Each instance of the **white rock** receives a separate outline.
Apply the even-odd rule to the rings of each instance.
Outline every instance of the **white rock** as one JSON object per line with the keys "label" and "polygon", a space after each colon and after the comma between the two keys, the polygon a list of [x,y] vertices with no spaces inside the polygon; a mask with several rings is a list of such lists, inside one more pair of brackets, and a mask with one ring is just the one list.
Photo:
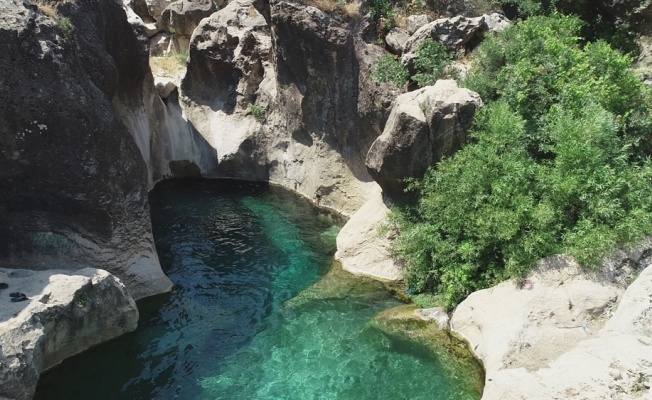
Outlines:
{"label": "white rock", "polygon": [[396,27],[389,31],[385,38],[385,40],[392,53],[400,55],[403,51],[405,44],[410,37],[407,32],[400,28]]}
{"label": "white rock", "polygon": [[483,15],[486,24],[488,28],[488,32],[497,33],[501,32],[506,29],[512,24],[510,20],[505,17],[504,15],[496,13],[487,14]]}
{"label": "white rock", "polygon": [[[504,399],[616,399],[651,398],[648,380],[652,375],[652,267],[647,267],[626,291],[607,274],[588,274],[567,257],[556,256],[545,260],[527,279],[520,290],[512,280],[475,293],[457,307],[451,322],[452,328],[468,339],[473,349],[484,362],[486,370],[486,382],[483,400]],[[621,301],[612,317],[610,312],[620,297]]]}
{"label": "white rock", "polygon": [[432,21],[428,15],[423,14],[421,15],[412,15],[407,17],[406,22],[406,26],[407,32],[411,35],[415,33],[418,29]]}
{"label": "white rock", "polygon": [[[0,269],[0,281],[8,284],[10,288],[0,290],[0,340],[0,397],[9,397],[17,400],[31,399],[41,372],[88,348],[133,330],[137,327],[138,311],[135,303],[122,283],[114,276],[103,270],[88,268],[76,271],[60,270],[39,271]],[[9,292],[22,292],[30,299],[19,302],[10,302]]]}
{"label": "white rock", "polygon": [[383,200],[380,187],[375,185],[369,200],[352,216],[337,236],[337,250],[335,258],[342,263],[344,269],[355,274],[370,276],[386,280],[400,280],[402,276],[402,266],[390,254],[390,242],[386,235],[380,235],[380,228],[387,223],[387,217],[389,209]]}

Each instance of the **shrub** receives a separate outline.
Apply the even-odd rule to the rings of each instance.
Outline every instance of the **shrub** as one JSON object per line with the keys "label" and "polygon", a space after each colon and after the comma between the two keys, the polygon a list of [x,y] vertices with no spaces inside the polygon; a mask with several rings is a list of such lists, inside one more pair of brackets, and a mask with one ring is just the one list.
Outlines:
{"label": "shrub", "polygon": [[394,212],[393,220],[400,230],[395,250],[407,260],[406,278],[413,292],[439,294],[447,306],[455,306],[471,292],[512,277],[523,277],[541,257],[563,252],[573,255],[583,266],[593,266],[617,246],[632,242],[652,232],[652,167],[649,161],[650,90],[629,71],[632,60],[614,51],[604,41],[581,46],[578,33],[582,25],[577,18],[554,15],[550,17],[532,17],[482,44],[473,62],[473,68],[466,84],[483,95],[486,106],[477,113],[472,134],[472,142],[451,158],[444,160],[421,181],[410,185],[421,196],[417,205]]}
{"label": "shrub", "polygon": [[174,53],[174,58],[177,62],[178,63],[182,65],[186,65],[188,63],[189,55],[189,49],[186,49],[179,51],[175,54]]}
{"label": "shrub", "polygon": [[446,48],[446,47],[431,39],[427,39],[422,42],[417,51],[417,57],[414,61],[414,65],[417,72],[411,78],[421,87],[434,85],[439,78],[452,75],[451,64],[453,58]]}
{"label": "shrub", "polygon": [[392,82],[396,84],[397,86],[402,87],[406,85],[410,77],[409,71],[406,66],[402,64],[398,57],[388,54],[380,59],[376,67],[371,71],[371,77],[379,82],[385,83]]}
{"label": "shrub", "polygon": [[58,26],[61,30],[66,38],[70,38],[72,35],[73,30],[73,26],[71,21],[70,18],[66,17],[60,17],[58,18],[57,19],[57,24]]}
{"label": "shrub", "polygon": [[249,109],[252,115],[256,120],[257,121],[262,124],[265,122],[266,118],[266,110],[261,106],[257,104],[250,104]]}

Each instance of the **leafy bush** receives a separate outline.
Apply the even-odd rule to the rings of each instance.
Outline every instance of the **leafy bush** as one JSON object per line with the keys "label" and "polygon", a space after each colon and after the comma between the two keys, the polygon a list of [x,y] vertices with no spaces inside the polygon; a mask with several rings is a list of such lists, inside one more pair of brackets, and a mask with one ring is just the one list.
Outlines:
{"label": "leafy bush", "polygon": [[66,38],[70,38],[72,35],[73,30],[73,26],[71,21],[70,18],[66,17],[61,17],[57,18],[57,25],[61,30]]}
{"label": "leafy bush", "polygon": [[420,203],[392,215],[400,233],[395,248],[407,261],[406,278],[413,292],[441,294],[447,307],[455,305],[472,292],[508,278],[523,276],[542,257],[562,252],[572,255],[583,265],[592,266],[617,246],[634,241],[652,232],[652,167],[648,159],[651,127],[650,90],[629,71],[631,60],[614,51],[604,41],[581,46],[578,33],[583,24],[577,18],[554,15],[550,17],[532,17],[482,44],[474,60],[472,71],[465,84],[481,93],[486,105],[476,116],[471,143],[451,158],[444,160],[421,181],[411,185],[420,195]]}
{"label": "leafy bush", "polygon": [[388,54],[380,59],[376,67],[372,70],[371,74],[372,78],[382,83],[392,82],[401,87],[406,85],[410,77],[409,71],[406,66],[402,64],[400,60],[395,56]]}
{"label": "leafy bush", "polygon": [[434,85],[437,80],[445,76],[452,76],[453,74],[451,67],[453,57],[444,46],[431,39],[426,39],[419,47],[417,51],[417,56],[414,60],[415,74],[411,76],[407,67],[402,63],[398,57],[389,54],[380,59],[377,66],[372,72],[372,78],[382,83],[392,82],[401,87],[404,86],[411,80],[415,81],[419,87]]}
{"label": "leafy bush", "polygon": [[250,104],[249,109],[252,115],[256,120],[257,121],[262,124],[265,122],[266,118],[266,110],[261,106],[257,104]]}
{"label": "leafy bush", "polygon": [[434,85],[438,79],[446,75],[452,75],[451,64],[453,58],[446,48],[446,47],[431,39],[427,39],[422,42],[417,51],[417,57],[414,61],[414,65],[417,72],[411,78],[421,87]]}

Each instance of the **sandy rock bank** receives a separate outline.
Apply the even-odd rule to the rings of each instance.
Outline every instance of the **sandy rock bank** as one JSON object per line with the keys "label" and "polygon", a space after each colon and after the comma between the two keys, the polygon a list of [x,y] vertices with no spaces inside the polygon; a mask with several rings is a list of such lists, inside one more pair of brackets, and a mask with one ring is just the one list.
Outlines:
{"label": "sandy rock bank", "polygon": [[[0,281],[8,284],[9,288],[0,290],[0,370],[0,398],[9,398],[19,400],[32,398],[41,372],[86,349],[135,329],[139,315],[134,301],[122,283],[114,276],[103,270],[87,268],[78,271],[58,270],[41,271],[0,269]],[[18,302],[11,302],[10,292],[20,292],[25,294],[30,300]]]}

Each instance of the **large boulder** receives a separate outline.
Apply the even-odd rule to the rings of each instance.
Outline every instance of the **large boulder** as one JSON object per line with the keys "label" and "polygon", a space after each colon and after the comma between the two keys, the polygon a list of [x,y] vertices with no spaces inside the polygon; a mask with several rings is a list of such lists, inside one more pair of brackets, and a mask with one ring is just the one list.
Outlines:
{"label": "large boulder", "polygon": [[211,0],[180,0],[172,3],[165,8],[161,15],[161,22],[164,28],[177,34],[190,37],[195,29],[203,18],[210,16],[216,9],[215,3]]}
{"label": "large boulder", "polygon": [[401,195],[406,187],[405,178],[422,178],[428,167],[435,165],[444,156],[450,156],[464,144],[476,110],[482,103],[478,94],[467,89],[459,88],[454,80],[438,80],[434,86],[425,87],[413,92],[406,93],[396,98],[384,131],[373,143],[367,155],[366,164],[369,172],[387,195],[394,196]]}
{"label": "large boulder", "polygon": [[385,41],[391,52],[398,55],[402,54],[404,47],[406,43],[410,37],[406,31],[400,28],[396,27],[389,31],[385,38]]}
{"label": "large boulder", "polygon": [[119,3],[111,0],[89,0],[58,3],[53,17],[51,10],[18,0],[9,0],[0,4],[0,71],[0,187],[0,263],[6,267],[36,269],[99,267],[106,268],[124,281],[133,297],[140,298],[170,290],[172,284],[161,270],[152,237],[148,203],[148,169],[138,146],[114,106],[118,98],[126,99],[139,90],[149,73],[146,53],[129,25],[124,11]]}
{"label": "large boulder", "polygon": [[652,310],[652,267],[647,267],[625,291],[626,282],[649,262],[649,240],[642,247],[614,258],[599,272],[587,273],[567,256],[555,256],[544,260],[539,267],[521,282],[508,281],[489,289],[473,293],[456,308],[451,321],[452,328],[469,340],[471,346],[484,363],[487,372],[483,400],[506,399],[539,400],[561,398],[611,399],[650,398],[649,379],[652,375],[652,331],[649,327]]}
{"label": "large boulder", "polygon": [[418,29],[409,39],[404,46],[404,53],[415,53],[423,41],[427,39],[431,39],[443,45],[450,51],[454,51],[467,49],[471,49],[479,44],[488,28],[484,16],[469,18],[461,16],[457,16],[452,18],[441,18],[427,24]]}
{"label": "large boulder", "polygon": [[[48,271],[14,270],[0,269],[0,281],[8,284],[9,288],[2,291],[0,314],[0,396],[17,400],[27,400],[32,398],[41,372],[56,365],[65,359],[93,346],[131,331],[137,327],[138,310],[134,301],[129,295],[124,285],[114,276],[105,271],[87,268],[79,271],[52,270]],[[9,291],[23,292],[30,300],[19,302],[10,302]]]}

